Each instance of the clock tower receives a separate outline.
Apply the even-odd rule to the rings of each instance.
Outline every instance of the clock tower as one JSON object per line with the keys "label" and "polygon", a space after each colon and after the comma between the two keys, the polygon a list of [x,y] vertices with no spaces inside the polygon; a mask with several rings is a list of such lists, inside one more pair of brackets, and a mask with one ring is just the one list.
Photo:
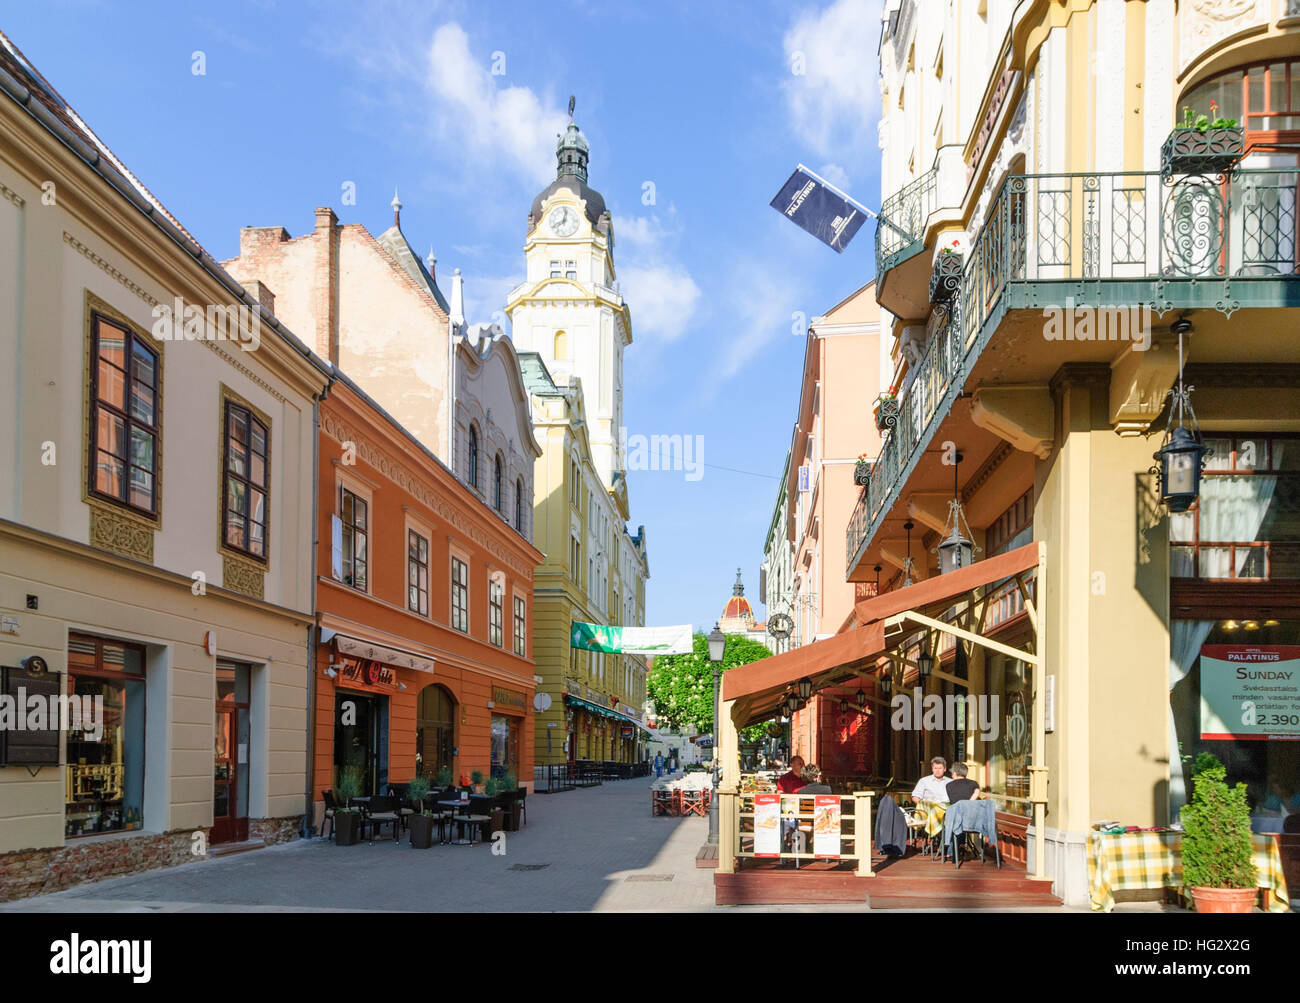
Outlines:
{"label": "clock tower", "polygon": [[587,185],[589,144],[572,120],[573,100],[566,134],[557,138],[557,178],[534,199],[528,215],[525,248],[527,279],[510,293],[506,306],[517,350],[538,352],[556,383],[565,386],[577,378],[582,384],[593,462],[607,489],[625,490],[619,444],[623,418],[623,352],[632,340],[629,311],[619,291],[613,259],[614,236],[611,218],[601,194]]}

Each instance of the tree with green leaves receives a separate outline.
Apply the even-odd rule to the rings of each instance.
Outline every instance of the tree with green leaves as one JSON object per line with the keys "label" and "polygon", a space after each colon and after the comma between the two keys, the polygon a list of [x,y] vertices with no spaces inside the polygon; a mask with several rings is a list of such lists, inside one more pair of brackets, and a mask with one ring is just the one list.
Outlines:
{"label": "tree with green leaves", "polygon": [[[656,656],[647,681],[648,694],[655,705],[658,718],[668,730],[684,733],[692,729],[701,734],[713,733],[713,666],[709,660],[707,638],[703,633],[695,633],[693,640],[693,651],[688,654]],[[721,668],[722,672],[772,655],[767,646],[740,635],[727,635]],[[763,734],[764,724],[743,729],[741,741],[758,741]]]}

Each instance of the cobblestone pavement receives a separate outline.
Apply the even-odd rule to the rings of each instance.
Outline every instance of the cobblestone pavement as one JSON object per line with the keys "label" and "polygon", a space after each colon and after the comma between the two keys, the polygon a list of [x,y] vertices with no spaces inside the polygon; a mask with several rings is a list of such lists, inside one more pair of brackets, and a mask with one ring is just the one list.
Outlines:
{"label": "cobblestone pavement", "polygon": [[540,911],[693,911],[713,908],[712,870],[695,868],[695,855],[707,837],[707,818],[650,818],[649,779],[637,779],[549,795],[532,795],[527,800],[528,824],[517,833],[506,833],[505,855],[493,855],[490,845],[440,846],[418,851],[388,838],[344,848],[322,840],[302,841],[102,882],[0,906],[0,911],[114,912],[287,910]]}

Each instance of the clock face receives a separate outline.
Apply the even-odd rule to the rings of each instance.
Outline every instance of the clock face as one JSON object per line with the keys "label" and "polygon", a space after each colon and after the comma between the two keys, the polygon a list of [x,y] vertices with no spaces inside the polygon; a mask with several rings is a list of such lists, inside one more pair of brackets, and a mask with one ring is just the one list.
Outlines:
{"label": "clock face", "polygon": [[579,221],[576,212],[568,206],[559,206],[550,213],[548,219],[552,232],[561,237],[571,236],[578,229]]}

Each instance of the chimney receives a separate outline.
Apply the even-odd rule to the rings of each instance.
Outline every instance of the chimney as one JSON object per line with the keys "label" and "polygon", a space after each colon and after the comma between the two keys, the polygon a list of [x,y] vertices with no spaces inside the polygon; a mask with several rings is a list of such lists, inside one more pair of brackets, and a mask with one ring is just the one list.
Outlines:
{"label": "chimney", "polygon": [[246,291],[261,307],[264,312],[274,314],[275,296],[263,283],[257,280],[250,280],[242,283]]}
{"label": "chimney", "polygon": [[339,361],[338,323],[339,263],[340,230],[335,212],[328,207],[316,207],[315,212],[315,232],[316,254],[312,296],[315,321],[315,349],[318,355],[336,365]]}
{"label": "chimney", "polygon": [[240,229],[240,258],[247,259],[256,259],[260,252],[277,244],[287,242],[290,238],[286,230],[278,225],[271,227],[245,227]]}

